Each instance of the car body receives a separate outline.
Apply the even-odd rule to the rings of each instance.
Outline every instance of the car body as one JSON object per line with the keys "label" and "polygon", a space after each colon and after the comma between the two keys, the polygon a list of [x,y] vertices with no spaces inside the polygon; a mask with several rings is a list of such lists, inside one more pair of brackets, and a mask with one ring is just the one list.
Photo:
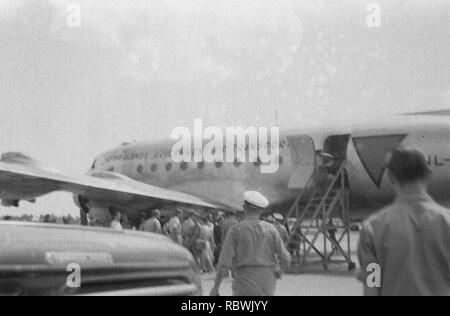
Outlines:
{"label": "car body", "polygon": [[163,236],[145,233],[126,231],[116,231],[108,229],[28,223],[0,222],[0,295],[9,296],[64,296],[68,295],[121,296],[201,296],[201,286],[198,268],[190,252]]}

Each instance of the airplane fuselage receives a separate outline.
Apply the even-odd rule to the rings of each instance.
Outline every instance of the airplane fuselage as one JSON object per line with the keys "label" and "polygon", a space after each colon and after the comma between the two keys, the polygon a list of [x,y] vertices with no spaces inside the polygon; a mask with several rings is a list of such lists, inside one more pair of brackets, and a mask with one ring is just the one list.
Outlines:
{"label": "airplane fuselage", "polygon": [[[301,152],[312,148],[298,148],[298,143],[291,141],[297,137],[310,137],[314,144],[313,151],[322,150],[342,159],[346,159],[351,196],[351,203],[354,209],[372,209],[390,202],[394,196],[384,174],[384,161],[387,151],[396,146],[401,146],[418,149],[426,155],[430,165],[434,171],[434,177],[430,187],[430,194],[443,204],[447,204],[450,179],[450,123],[445,118],[421,116],[399,116],[355,125],[343,124],[334,124],[324,128],[307,128],[283,132],[280,137],[280,164],[277,172],[265,174],[261,172],[261,162],[253,162],[198,163],[192,162],[174,163],[171,154],[175,141],[156,143],[145,143],[127,144],[99,156],[92,167],[92,171],[107,171],[119,173],[138,181],[194,195],[217,204],[232,208],[240,208],[242,204],[241,197],[245,190],[257,190],[266,195],[274,206],[286,204],[299,194],[300,189],[290,187],[291,178],[302,166],[296,162],[292,152]],[[243,147],[239,150],[249,150]]]}

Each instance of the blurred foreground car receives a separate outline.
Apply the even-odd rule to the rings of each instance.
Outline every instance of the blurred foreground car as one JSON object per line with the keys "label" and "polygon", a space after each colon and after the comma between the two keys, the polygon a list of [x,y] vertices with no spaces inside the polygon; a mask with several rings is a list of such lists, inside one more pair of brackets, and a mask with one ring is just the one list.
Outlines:
{"label": "blurred foreground car", "polygon": [[194,296],[201,295],[201,285],[197,266],[189,252],[162,236],[151,234],[79,227],[6,222],[0,222],[0,296],[83,295],[127,296]]}

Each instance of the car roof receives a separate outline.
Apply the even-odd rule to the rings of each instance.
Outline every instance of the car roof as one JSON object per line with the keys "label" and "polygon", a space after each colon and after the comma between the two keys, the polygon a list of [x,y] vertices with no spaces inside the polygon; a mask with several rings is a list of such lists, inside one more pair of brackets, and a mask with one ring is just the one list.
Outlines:
{"label": "car roof", "polygon": [[79,261],[93,260],[92,258],[105,264],[158,263],[180,261],[186,262],[192,260],[190,253],[185,249],[177,245],[164,236],[146,233],[129,231],[117,231],[110,229],[33,223],[11,222],[0,222],[0,265],[46,265],[71,263],[70,260]]}

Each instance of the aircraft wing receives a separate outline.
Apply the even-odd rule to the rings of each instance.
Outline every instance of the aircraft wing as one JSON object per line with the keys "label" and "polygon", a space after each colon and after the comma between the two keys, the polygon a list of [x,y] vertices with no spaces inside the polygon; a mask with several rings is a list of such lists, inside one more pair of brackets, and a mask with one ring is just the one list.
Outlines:
{"label": "aircraft wing", "polygon": [[21,154],[5,154],[0,161],[0,197],[6,206],[12,205],[17,206],[18,201],[25,200],[32,200],[46,194],[57,191],[65,191],[81,196],[95,203],[127,208],[143,209],[158,202],[162,202],[174,204],[180,204],[210,208],[216,208],[216,206],[194,196],[138,182],[119,174],[107,172],[101,172],[84,176],[69,176],[44,167],[33,160]]}
{"label": "aircraft wing", "polygon": [[408,113],[405,115],[412,115],[412,116],[416,115],[420,115],[437,116],[450,116],[450,109],[443,109],[439,110],[436,110],[420,112]]}

